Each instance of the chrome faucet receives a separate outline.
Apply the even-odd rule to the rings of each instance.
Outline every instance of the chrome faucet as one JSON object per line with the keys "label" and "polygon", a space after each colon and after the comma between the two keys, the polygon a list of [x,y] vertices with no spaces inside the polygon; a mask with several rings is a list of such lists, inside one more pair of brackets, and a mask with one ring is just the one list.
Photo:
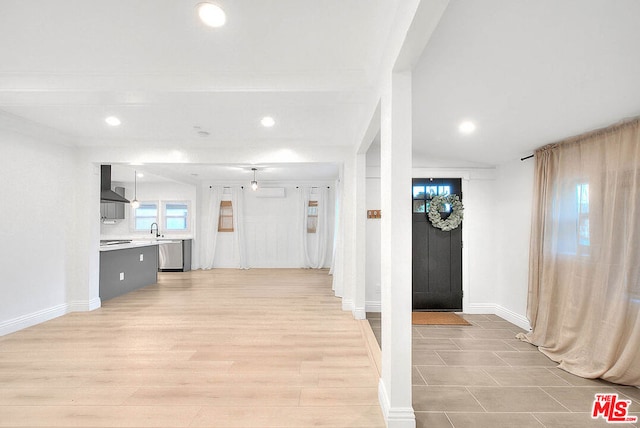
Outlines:
{"label": "chrome faucet", "polygon": [[151,224],[151,228],[150,233],[153,234],[154,230],[154,224],[155,226],[156,234],[156,238],[159,237],[160,237],[159,229],[158,228],[158,224],[154,222],[154,223]]}

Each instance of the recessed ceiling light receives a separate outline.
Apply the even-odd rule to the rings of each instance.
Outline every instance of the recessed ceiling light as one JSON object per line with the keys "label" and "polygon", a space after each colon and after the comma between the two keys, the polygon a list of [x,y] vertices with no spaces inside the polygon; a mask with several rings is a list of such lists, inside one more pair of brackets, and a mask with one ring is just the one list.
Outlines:
{"label": "recessed ceiling light", "polygon": [[205,2],[197,5],[198,14],[202,22],[206,25],[214,28],[223,26],[226,22],[226,14],[222,8],[214,4]]}
{"label": "recessed ceiling light", "polygon": [[139,178],[143,178],[144,176],[144,174],[142,173],[137,173],[137,177]]}
{"label": "recessed ceiling light", "polygon": [[266,116],[261,119],[261,124],[265,127],[272,127],[275,125],[275,121],[272,117],[268,116]]}
{"label": "recessed ceiling light", "polygon": [[105,117],[105,121],[108,125],[113,126],[119,126],[121,123],[120,119],[114,116],[110,116],[106,118]]}
{"label": "recessed ceiling light", "polygon": [[476,127],[476,126],[473,122],[469,121],[464,121],[462,122],[461,122],[458,128],[459,132],[463,134],[469,134],[475,131]]}

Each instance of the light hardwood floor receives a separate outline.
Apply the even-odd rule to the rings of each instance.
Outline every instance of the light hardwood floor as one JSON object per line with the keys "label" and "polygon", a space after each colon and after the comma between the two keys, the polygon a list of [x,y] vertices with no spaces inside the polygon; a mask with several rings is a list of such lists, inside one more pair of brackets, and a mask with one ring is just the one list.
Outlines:
{"label": "light hardwood floor", "polygon": [[80,427],[385,427],[377,398],[378,375],[374,359],[368,349],[364,321],[353,320],[351,314],[341,311],[339,300],[332,295],[330,279],[326,271],[304,270],[218,270],[160,274],[158,284],[103,303],[103,307],[93,312],[74,313],[0,338],[0,427],[75,426]]}

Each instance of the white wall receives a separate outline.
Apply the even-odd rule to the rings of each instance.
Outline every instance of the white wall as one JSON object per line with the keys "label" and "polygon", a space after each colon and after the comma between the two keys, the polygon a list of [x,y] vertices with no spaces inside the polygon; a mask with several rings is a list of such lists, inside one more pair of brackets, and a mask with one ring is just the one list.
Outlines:
{"label": "white wall", "polygon": [[[146,162],[168,163],[176,161],[175,151],[170,149],[119,147],[77,148],[65,145],[66,138],[47,128],[43,128],[0,114],[0,147],[3,155],[0,161],[0,178],[5,184],[0,191],[0,221],[4,222],[0,235],[0,336],[51,319],[69,312],[91,310],[99,307],[99,243],[102,233],[105,238],[131,235],[126,227],[100,230],[100,163],[114,163]],[[304,149],[199,150],[184,152],[179,160],[188,163],[234,163],[251,164],[259,161],[288,162],[342,162],[350,148],[332,147]],[[194,224],[202,224],[197,217],[202,189],[198,187],[190,190],[195,201]],[[326,267],[331,265],[332,245],[330,241],[327,246]],[[312,184],[332,186],[331,197],[333,197],[335,182]],[[176,195],[155,193],[158,200]],[[199,247],[193,246],[194,259],[198,257]],[[332,230],[334,216],[329,217]],[[337,271],[341,269],[342,262],[338,262]]]}
{"label": "white wall", "polygon": [[[189,238],[193,237],[197,228],[197,209],[196,186],[192,185],[174,182],[146,182],[142,179],[137,182],[137,196],[139,201],[186,201],[190,203],[190,231],[177,233],[164,231],[160,223],[160,232],[167,237],[174,237]],[[131,222],[132,210],[130,206],[126,204],[125,209],[125,220],[116,220],[116,224],[100,224],[101,239],[113,239],[148,238],[152,237],[150,231],[138,232],[132,230],[133,226]],[[134,196],[134,182],[112,182],[112,188],[117,186],[125,188],[125,197],[131,201]]]}
{"label": "white wall", "polygon": [[496,193],[495,188],[495,170],[491,169],[480,174],[471,172],[463,196],[464,211],[463,228],[463,243],[465,255],[464,263],[467,265],[466,278],[462,277],[466,287],[464,300],[466,304],[464,311],[471,313],[495,313],[496,293],[495,294],[496,268],[500,261],[495,259],[496,233],[496,226],[495,215],[499,210],[495,202]]}
{"label": "white wall", "polygon": [[529,328],[526,312],[528,290],[529,250],[532,203],[533,199],[534,159],[523,161],[518,160],[498,166],[496,193],[497,197],[495,204],[498,209],[496,213],[497,239],[495,248],[497,261],[496,296],[496,301],[500,308],[498,315],[508,319],[524,328]]}
{"label": "white wall", "polygon": [[[380,219],[367,219],[366,224],[366,270],[365,281],[366,287],[365,292],[366,312],[380,312],[381,308],[381,230]],[[379,172],[369,167],[366,182],[366,210],[381,210],[381,186]]]}
{"label": "white wall", "polygon": [[0,180],[3,184],[0,189],[0,198],[2,205],[0,212],[0,304],[0,335],[15,331],[66,313],[70,310],[69,302],[78,299],[77,291],[80,287],[75,283],[83,274],[72,264],[78,253],[76,247],[76,174],[78,163],[74,149],[55,143],[40,141],[15,133],[0,129]]}
{"label": "white wall", "polygon": [[[295,183],[275,183],[268,187],[285,187],[285,198],[263,198],[245,187],[244,212],[245,240],[249,267],[258,268],[297,268],[301,266],[300,237],[297,227],[299,221],[297,214],[300,210],[298,197]],[[222,268],[238,268],[237,250],[234,246],[233,232],[218,232],[214,266]],[[318,183],[313,186],[330,186],[328,206],[328,239],[324,266],[328,268],[331,264],[333,249],[334,209],[334,183]],[[315,237],[309,234],[309,246],[311,249]],[[205,183],[204,189],[216,183]],[[224,199],[231,199],[225,195]]]}
{"label": "white wall", "polygon": [[[527,327],[526,316],[527,277],[528,273],[528,251],[532,185],[532,161],[527,166],[519,161],[496,168],[414,168],[413,177],[463,177],[463,201],[465,210],[463,225],[464,249],[463,286],[465,290],[463,309],[469,313],[488,313],[497,314],[523,327]],[[380,229],[379,220],[367,220],[367,245],[366,298],[368,311],[375,311],[380,305]],[[367,209],[380,209],[380,187],[378,167],[374,166],[367,169]]]}

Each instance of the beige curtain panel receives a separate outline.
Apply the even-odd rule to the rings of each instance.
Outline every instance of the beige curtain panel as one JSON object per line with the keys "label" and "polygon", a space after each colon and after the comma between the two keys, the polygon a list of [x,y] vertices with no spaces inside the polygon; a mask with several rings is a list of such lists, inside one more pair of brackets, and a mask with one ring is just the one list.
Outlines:
{"label": "beige curtain panel", "polygon": [[539,149],[536,153],[535,183],[530,252],[529,292],[527,313],[533,330],[518,337],[539,347],[540,351],[559,364],[560,368],[584,378],[600,378],[620,384],[640,386],[640,118]]}

